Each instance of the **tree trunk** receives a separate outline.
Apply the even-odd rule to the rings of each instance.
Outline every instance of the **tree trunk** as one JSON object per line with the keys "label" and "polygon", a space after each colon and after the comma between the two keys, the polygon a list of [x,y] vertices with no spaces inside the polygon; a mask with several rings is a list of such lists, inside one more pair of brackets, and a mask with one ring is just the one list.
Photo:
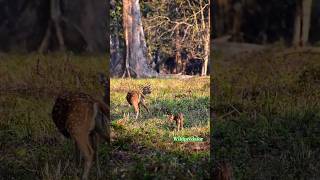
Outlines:
{"label": "tree trunk", "polygon": [[142,23],[140,9],[139,0],[123,0],[123,24],[125,39],[126,51],[125,70],[125,74],[130,77],[133,72],[136,78],[141,77],[148,77],[155,76],[158,74],[148,66],[147,54],[147,50]]}
{"label": "tree trunk", "polygon": [[303,7],[302,12],[303,10],[302,28],[302,35],[301,33],[302,39],[302,46],[303,46],[307,45],[309,38],[310,25],[311,21],[312,4],[312,0],[303,0]]}
{"label": "tree trunk", "polygon": [[[208,18],[208,27],[206,27],[206,26],[203,9],[201,12],[202,20],[202,25],[205,32],[203,36],[204,48],[204,62],[202,66],[201,76],[203,76],[207,75],[208,63],[209,59],[210,47],[210,9],[209,7]],[[201,0],[200,2],[202,2]]]}
{"label": "tree trunk", "polygon": [[201,76],[203,76],[207,75],[208,69],[209,52],[209,46],[210,40],[206,40],[205,43],[205,48],[204,46],[205,50],[205,56],[203,66],[202,64]]}
{"label": "tree trunk", "polygon": [[295,46],[299,46],[300,42],[301,26],[301,20],[302,18],[301,16],[302,12],[301,14],[302,9],[301,8],[302,4],[301,0],[297,0],[296,10],[295,19],[294,27],[293,44]]}
{"label": "tree trunk", "polygon": [[122,70],[125,65],[123,59],[123,57],[120,52],[120,45],[118,28],[116,26],[114,31],[110,37],[110,58],[111,56],[110,63],[111,66],[110,70],[110,74],[113,76],[121,76],[121,74]]}
{"label": "tree trunk", "polygon": [[[121,26],[118,22],[117,20],[110,18],[112,28],[109,29],[111,29],[110,38],[110,72],[111,76],[116,76],[118,77],[122,75],[121,73],[123,73],[122,71],[125,66],[124,57],[120,50],[121,50],[120,45],[120,36],[120,32]],[[115,0],[112,0],[110,3],[110,10],[115,12],[116,8]]]}
{"label": "tree trunk", "polygon": [[52,32],[51,34],[52,28],[53,27],[54,27],[56,34],[57,39],[59,43],[59,49],[62,51],[66,50],[65,49],[65,45],[64,38],[62,30],[61,25],[60,26],[62,16],[61,9],[61,4],[60,0],[50,0],[50,17],[47,29],[44,37],[38,50],[41,54],[42,53],[48,49],[49,42],[51,38]]}
{"label": "tree trunk", "polygon": [[183,64],[182,65],[181,52],[181,45],[180,36],[180,32],[179,28],[177,28],[175,34],[175,62],[174,74],[177,74],[181,72],[183,68],[182,66]]}
{"label": "tree trunk", "polygon": [[243,41],[242,38],[241,31],[242,19],[243,21],[242,14],[242,7],[243,9],[241,2],[238,2],[233,5],[234,14],[233,15],[232,33],[232,40],[237,41]]}
{"label": "tree trunk", "polygon": [[296,46],[303,46],[307,45],[309,37],[310,26],[310,22],[312,9],[312,0],[298,0],[296,10],[296,14],[294,28],[293,45]]}
{"label": "tree trunk", "polygon": [[217,10],[216,15],[216,20],[215,24],[217,25],[216,28],[217,36],[220,36],[224,34],[228,29],[228,28],[230,21],[229,22],[230,16],[229,18],[230,10],[230,4],[232,3],[227,0],[217,0],[213,3],[215,3],[216,9]]}

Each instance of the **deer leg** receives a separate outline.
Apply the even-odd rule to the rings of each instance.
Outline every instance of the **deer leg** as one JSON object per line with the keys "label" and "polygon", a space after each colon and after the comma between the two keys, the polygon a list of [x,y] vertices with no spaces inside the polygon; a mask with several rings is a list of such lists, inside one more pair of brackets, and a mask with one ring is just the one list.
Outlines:
{"label": "deer leg", "polygon": [[84,158],[84,168],[82,178],[82,180],[87,180],[88,178],[89,172],[92,165],[93,157],[94,152],[92,148],[91,143],[90,143],[88,134],[83,134],[85,135],[74,136],[75,139],[78,147],[81,153],[83,154]]}
{"label": "deer leg", "polygon": [[137,119],[139,115],[139,104],[133,104],[136,114],[136,118],[134,119]]}
{"label": "deer leg", "polygon": [[147,111],[149,114],[149,110],[143,101],[141,104]]}
{"label": "deer leg", "polygon": [[98,153],[98,145],[99,137],[97,136],[99,136],[97,133],[93,133],[91,136],[91,140],[94,153],[94,158],[97,168],[97,177],[101,178],[99,177],[101,177],[101,173],[99,160]]}
{"label": "deer leg", "polygon": [[81,155],[80,150],[79,150],[76,142],[74,143],[75,147],[74,146],[75,150],[75,154],[76,166],[78,166],[78,168],[81,164]]}
{"label": "deer leg", "polygon": [[[102,175],[100,167],[99,157],[98,154],[99,156],[98,152],[99,151],[95,151],[95,155],[97,170],[97,175],[99,178],[102,177],[101,173]],[[99,145],[98,146],[98,142],[95,143],[97,143],[96,146],[96,150],[97,150]]]}
{"label": "deer leg", "polygon": [[139,113],[139,109],[136,113],[136,115],[135,119],[138,119]]}

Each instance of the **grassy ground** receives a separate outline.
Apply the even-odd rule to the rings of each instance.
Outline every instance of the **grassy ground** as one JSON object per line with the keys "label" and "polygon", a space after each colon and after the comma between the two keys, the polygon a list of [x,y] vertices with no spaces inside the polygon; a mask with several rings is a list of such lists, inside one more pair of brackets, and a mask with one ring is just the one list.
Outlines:
{"label": "grassy ground", "polygon": [[[127,79],[111,79],[111,116],[114,129],[113,133],[112,176],[118,179],[138,178],[143,179],[203,179],[209,177],[209,97],[209,78],[194,78],[186,80],[172,79],[141,79],[137,80]],[[135,118],[133,107],[130,107],[125,98],[128,91],[136,89],[145,84],[150,84],[152,88],[152,93],[148,96],[146,101],[151,113],[142,109],[140,116],[136,121]],[[168,111],[175,113],[182,112],[185,117],[185,129],[179,132],[172,131],[166,117]],[[193,142],[173,142],[173,136],[179,136],[190,137],[192,136],[204,138],[204,142],[199,143]]]}
{"label": "grassy ground", "polygon": [[[51,54],[47,56],[32,54],[25,55],[9,54],[0,54],[0,163],[0,179],[74,179],[81,174],[81,169],[74,164],[73,153],[74,147],[71,141],[61,138],[60,134],[55,127],[50,116],[55,96],[60,92],[66,90],[80,90],[88,93],[100,99],[103,94],[103,89],[98,82],[97,72],[106,72],[107,68],[107,62],[106,55],[96,56],[92,56],[86,55],[78,56],[70,54]],[[100,152],[102,167],[106,166],[107,162],[106,151],[107,147],[101,144]],[[107,177],[107,171],[105,167],[103,171],[103,176]],[[95,176],[95,167],[90,175]]]}
{"label": "grassy ground", "polygon": [[[209,131],[208,121],[209,91],[209,78],[203,79],[193,79],[189,81],[171,80],[114,80],[111,87],[112,91],[112,117],[115,121],[113,127],[112,159],[110,163],[108,156],[109,148],[105,145],[101,145],[99,150],[102,173],[102,179],[107,179],[112,175],[113,179],[144,178],[152,177],[163,178],[196,179],[208,177]],[[0,179],[76,179],[81,175],[82,169],[75,164],[73,143],[67,139],[63,139],[55,127],[50,115],[55,97],[59,92],[69,90],[79,90],[90,94],[97,98],[101,98],[103,94],[103,88],[98,82],[98,72],[105,72],[107,68],[106,55],[98,56],[63,54],[56,53],[44,56],[35,54],[22,55],[14,54],[0,54]],[[147,99],[151,113],[141,112],[142,118],[135,122],[126,114],[133,111],[126,104],[124,97],[126,91],[146,82],[150,82],[153,88],[153,94]],[[178,134],[186,136],[202,136],[206,141],[198,144],[192,143],[172,143],[173,134],[165,122],[164,110],[181,111],[185,113],[186,119],[186,129]],[[96,180],[96,168],[92,168],[90,177]]]}
{"label": "grassy ground", "polygon": [[277,47],[262,52],[251,54],[245,54],[223,60],[223,54],[216,54],[214,64],[212,107],[217,117],[212,130],[212,146],[214,162],[227,161],[232,165],[236,179],[317,179],[320,175],[320,158],[319,154],[320,148],[320,76],[320,54],[311,54],[281,53],[287,49]]}
{"label": "grassy ground", "polygon": [[[239,56],[223,60],[223,56],[215,57],[214,66],[212,106],[217,116],[217,121],[212,124],[212,138],[213,156],[216,163],[222,160],[230,162],[233,168],[236,179],[317,179],[320,175],[320,160],[319,156],[320,146],[320,108],[319,104],[320,94],[320,54],[291,54],[283,55],[281,47],[254,54]],[[56,179],[60,177],[64,179],[74,179],[82,172],[74,164],[73,156],[73,145],[70,141],[61,139],[50,117],[51,110],[55,95],[62,90],[81,90],[101,98],[103,90],[96,80],[97,73],[107,70],[105,56],[98,57],[55,54],[49,56],[27,55],[12,55],[0,54],[0,179]],[[176,80],[126,80],[114,79],[111,83],[111,90],[113,129],[112,157],[111,164],[107,165],[107,147],[102,144],[99,153],[101,158],[103,177],[107,177],[108,168],[114,178],[141,177],[173,177],[185,179],[208,177],[208,151],[207,144],[177,143],[172,142],[173,133],[166,124],[164,115],[167,110],[184,112],[186,116],[186,129],[178,134],[183,135],[201,136],[208,140],[208,116],[209,84],[208,79],[196,78],[188,81]],[[149,81],[154,92],[146,99],[152,113],[148,114],[143,110],[138,121],[133,120],[132,108],[128,107],[125,98],[126,91]],[[91,174],[95,178],[95,167]]]}

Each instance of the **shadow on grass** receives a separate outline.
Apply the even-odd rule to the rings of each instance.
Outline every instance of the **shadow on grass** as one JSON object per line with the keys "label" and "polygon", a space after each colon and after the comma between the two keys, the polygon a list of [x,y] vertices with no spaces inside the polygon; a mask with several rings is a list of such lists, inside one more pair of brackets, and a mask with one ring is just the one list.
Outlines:
{"label": "shadow on grass", "polygon": [[[112,177],[119,179],[131,179],[129,178],[138,179],[209,179],[209,174],[210,170],[209,163],[209,149],[205,152],[191,152],[187,153],[176,149],[166,149],[163,147],[156,148],[149,143],[157,143],[155,139],[156,135],[149,132],[138,132],[141,133],[139,137],[135,134],[128,133],[126,130],[117,130],[121,136],[118,136],[116,141],[113,142],[113,148],[114,150],[111,154]],[[150,133],[150,137],[141,134],[143,133]],[[176,146],[180,146],[185,143],[176,143]],[[166,146],[165,142],[162,146]]]}

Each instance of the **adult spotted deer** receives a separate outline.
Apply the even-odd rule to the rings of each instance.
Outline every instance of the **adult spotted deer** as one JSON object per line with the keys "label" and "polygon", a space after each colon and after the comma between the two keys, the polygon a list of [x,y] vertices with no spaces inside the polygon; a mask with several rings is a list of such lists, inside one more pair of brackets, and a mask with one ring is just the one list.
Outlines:
{"label": "adult spotted deer", "polygon": [[151,87],[152,86],[148,85],[141,88],[137,91],[138,90],[133,90],[128,92],[126,98],[128,103],[133,106],[136,114],[136,119],[138,118],[141,105],[149,112],[149,110],[146,105],[145,102],[145,96],[149,94],[151,94]]}
{"label": "adult spotted deer", "polygon": [[52,118],[55,124],[58,129],[65,137],[73,139],[75,143],[76,151],[76,155],[79,155],[80,152],[84,159],[84,168],[82,176],[84,180],[88,179],[89,173],[92,166],[93,160],[95,158],[98,170],[100,172],[97,149],[98,149],[98,143],[101,139],[105,142],[110,143],[109,114],[109,107],[103,102],[94,98],[87,94],[79,92],[67,92],[59,95],[56,99],[52,112]]}

